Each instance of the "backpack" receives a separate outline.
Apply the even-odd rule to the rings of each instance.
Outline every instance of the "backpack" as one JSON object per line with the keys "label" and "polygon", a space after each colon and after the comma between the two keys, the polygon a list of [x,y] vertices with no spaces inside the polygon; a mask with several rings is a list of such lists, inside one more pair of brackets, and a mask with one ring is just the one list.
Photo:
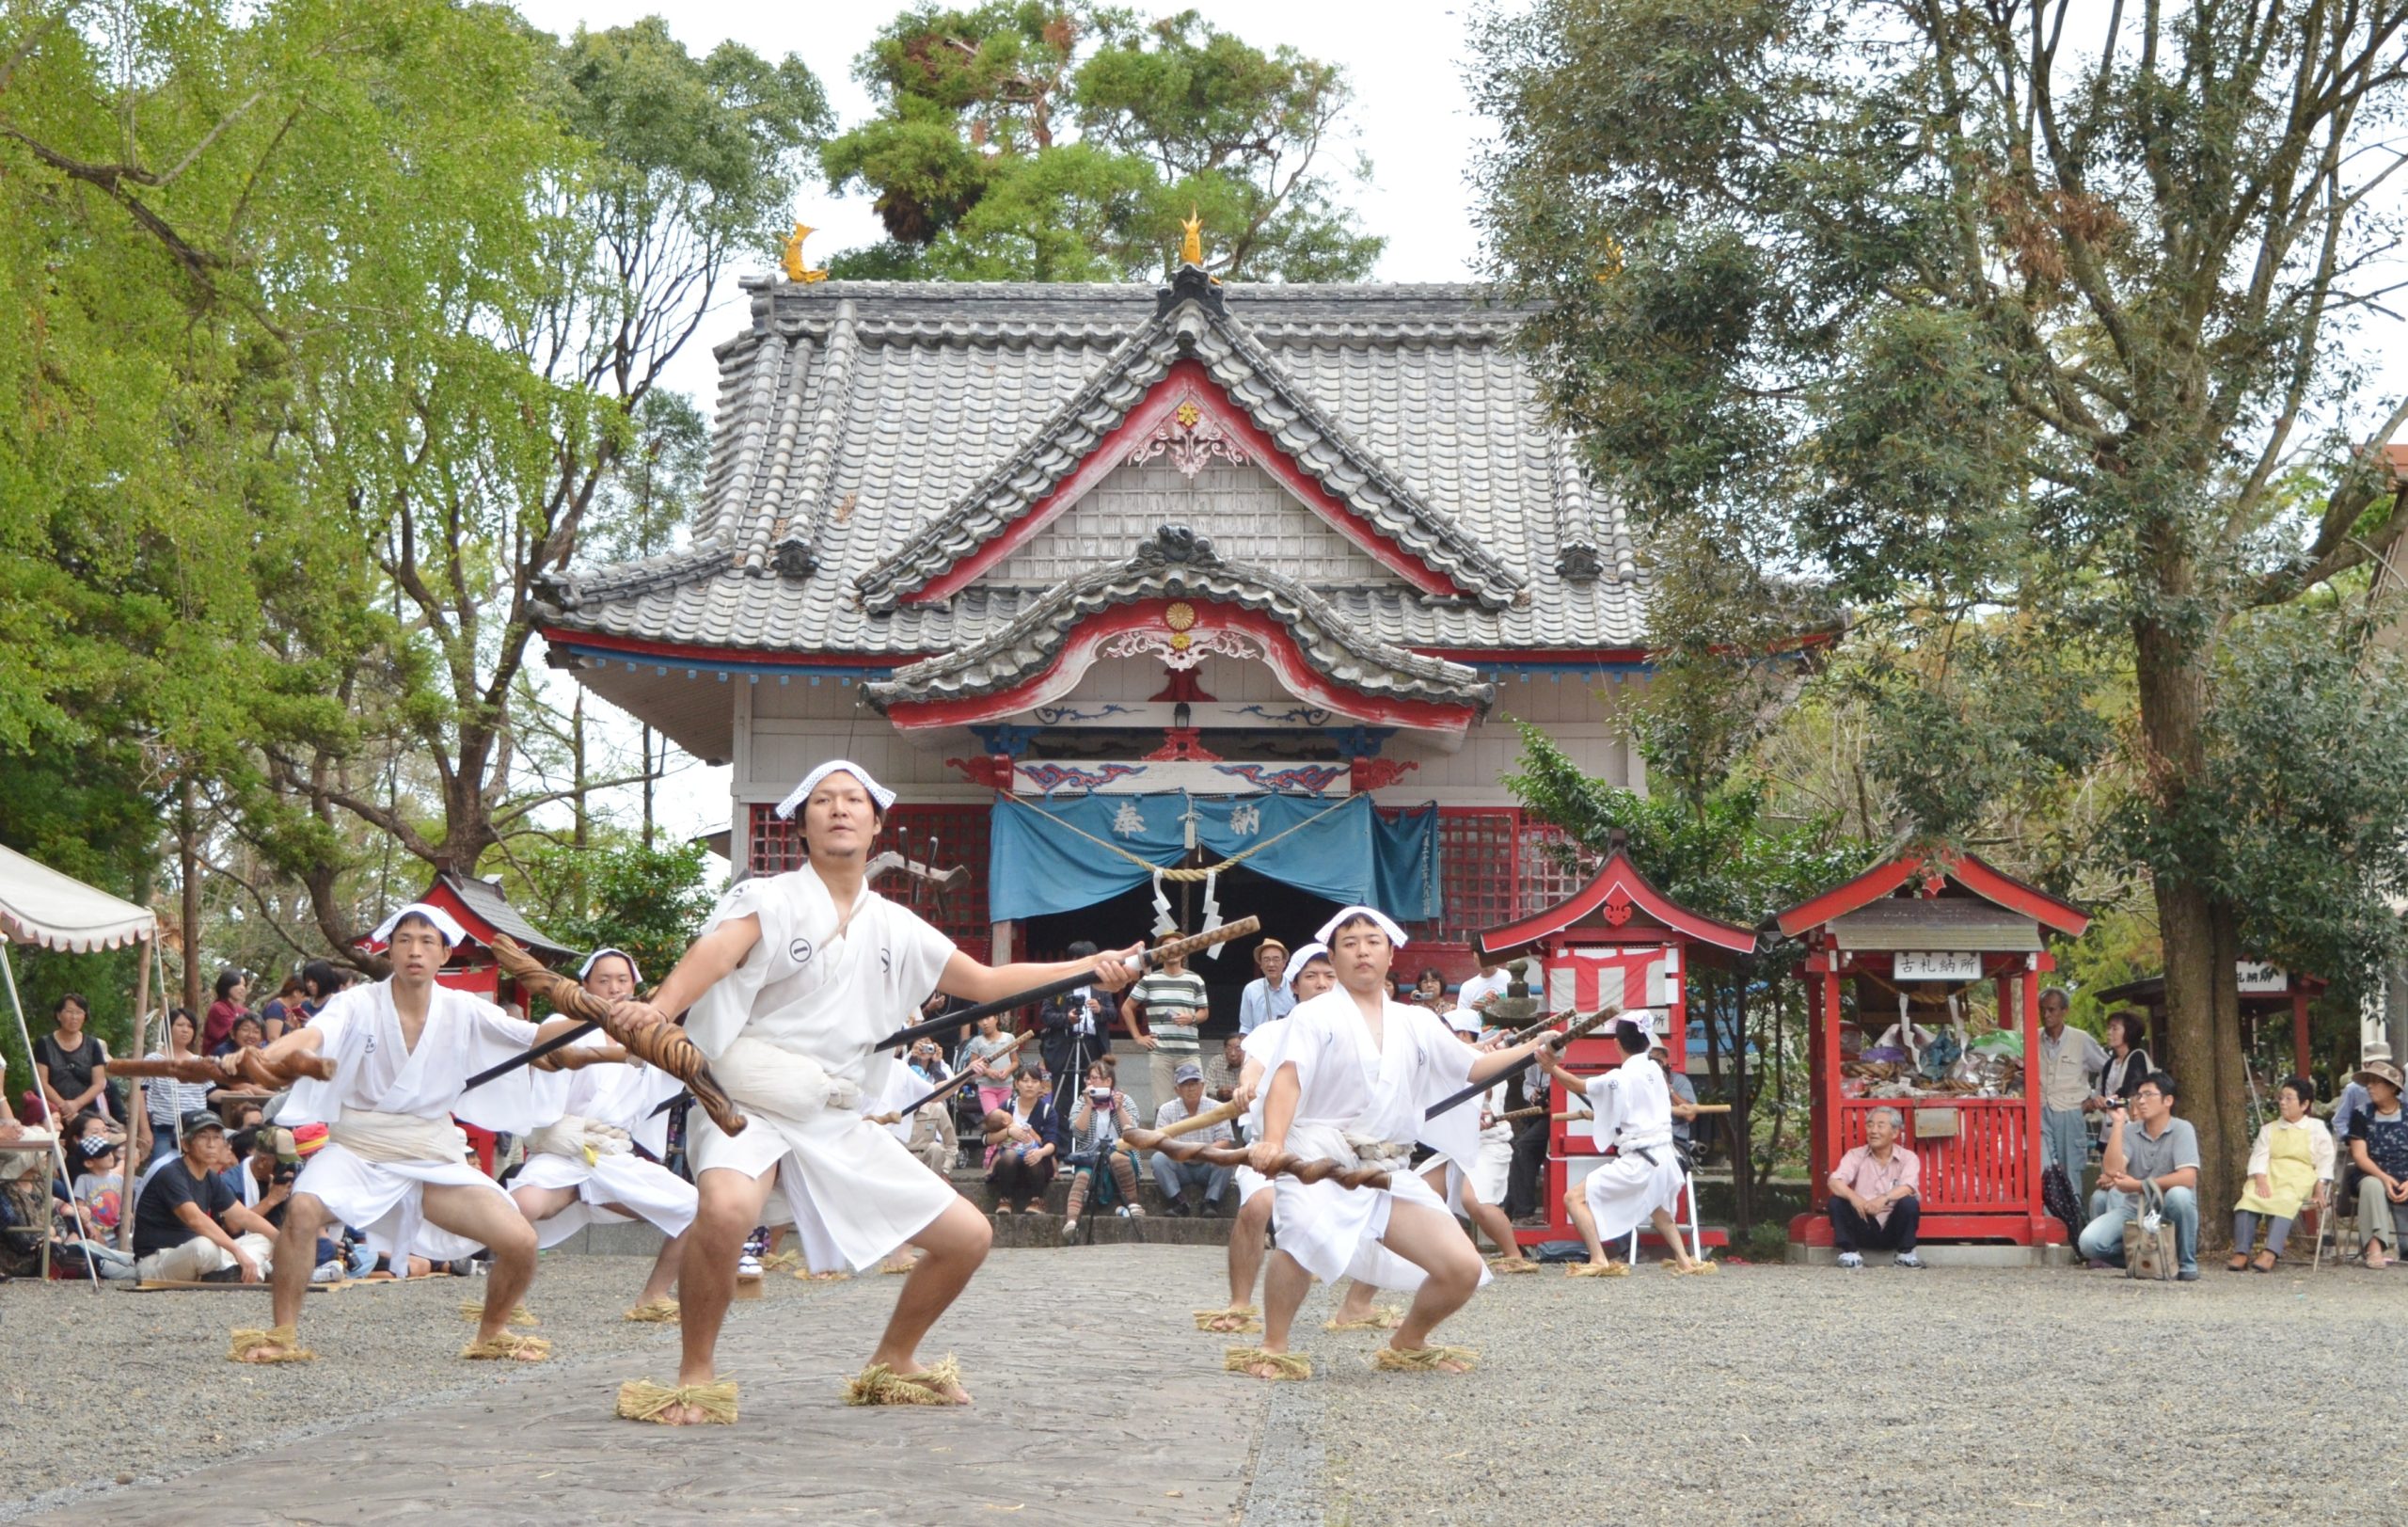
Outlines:
{"label": "backpack", "polygon": [[2074,1189],[2065,1169],[2061,1164],[2052,1163],[2044,1169],[2041,1184],[2044,1209],[2067,1228],[2068,1245],[2077,1244],[2086,1222]]}

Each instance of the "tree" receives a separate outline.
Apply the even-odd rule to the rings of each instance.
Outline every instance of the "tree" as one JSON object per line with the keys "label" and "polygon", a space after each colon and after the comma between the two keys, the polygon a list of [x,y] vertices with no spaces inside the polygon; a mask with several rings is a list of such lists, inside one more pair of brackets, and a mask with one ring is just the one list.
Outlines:
{"label": "tree", "polygon": [[[2388,554],[2408,528],[2408,505],[2382,461],[2408,404],[2364,390],[2349,344],[2382,296],[2392,226],[2377,192],[2404,158],[2386,128],[2402,105],[2404,6],[2397,0],[2264,0],[2184,6],[1989,5],[1968,0],[1546,0],[1482,38],[1481,100],[1503,134],[1481,169],[1484,223],[1498,275],[1547,306],[1529,330],[1550,399],[1648,526],[1687,545],[1740,545],[1767,565],[1819,576],[1902,644],[1937,651],[1973,623],[1989,628],[1970,673],[1931,664],[1927,682],[1887,687],[1913,744],[1892,757],[1928,836],[1962,833],[1972,796],[2073,765],[2100,739],[2050,734],[2084,697],[2079,669],[2130,685],[2134,709],[2117,735],[2164,947],[2172,1035],[2206,1163],[2203,1201],[2226,1202],[2247,1135],[2234,962],[2253,913],[2301,894],[2331,903],[2314,921],[2376,934],[2370,909],[2399,879],[2400,845],[2358,828],[2397,819],[2388,798],[2313,821],[2296,797],[2217,766],[2221,740],[2268,736],[2263,692],[2217,683],[2275,628],[2292,651],[2343,655],[2303,671],[2320,736],[2377,676],[2322,594]],[[2264,883],[2273,845],[2296,835],[2353,851],[2306,890]],[[2041,698],[2002,727],[1985,725],[1991,703],[2009,693]],[[2281,612],[2303,602],[2322,620],[2306,635]],[[2408,735],[2367,740],[2397,755]]]}
{"label": "tree", "polygon": [[[878,115],[826,144],[821,161],[832,189],[868,188],[890,235],[885,245],[838,256],[830,270],[840,277],[1127,281],[1159,276],[1191,211],[1212,231],[1207,255],[1214,271],[1236,279],[1359,279],[1368,274],[1384,242],[1357,231],[1326,165],[1351,96],[1342,69],[1283,47],[1267,53],[1207,24],[1194,9],[1149,23],[1119,8],[1028,0],[998,0],[968,10],[925,6],[895,18],[856,65],[878,102]],[[1369,164],[1357,157],[1352,178],[1368,179]]]}
{"label": "tree", "polygon": [[631,955],[649,983],[662,979],[700,931],[715,900],[707,883],[707,854],[700,844],[682,844],[657,850],[640,843],[615,840],[582,849],[547,846],[524,859],[525,909],[553,938],[580,948],[616,947]]}

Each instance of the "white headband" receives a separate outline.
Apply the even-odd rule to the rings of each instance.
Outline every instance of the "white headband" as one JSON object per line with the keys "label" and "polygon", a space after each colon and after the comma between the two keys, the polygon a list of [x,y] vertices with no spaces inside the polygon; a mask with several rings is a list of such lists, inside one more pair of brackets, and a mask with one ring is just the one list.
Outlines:
{"label": "white headband", "polygon": [[1477,1035],[1482,1031],[1483,1025],[1481,1014],[1471,1009],[1459,1007],[1449,1011],[1444,1017],[1450,1026],[1459,1033]]}
{"label": "white headband", "polygon": [[1363,905],[1354,905],[1344,908],[1319,930],[1315,937],[1324,945],[1330,943],[1335,932],[1344,924],[1358,917],[1369,919],[1382,931],[1393,946],[1401,948],[1408,943],[1407,935],[1394,920],[1377,909]]}
{"label": "white headband", "polygon": [[861,766],[848,760],[838,759],[825,763],[812,770],[777,806],[776,815],[782,819],[791,819],[819,783],[835,771],[849,772],[859,781],[881,812],[891,809],[896,798],[894,792],[881,785]]}
{"label": "white headband", "polygon": [[626,961],[629,964],[631,979],[641,986],[640,970],[633,957],[621,949],[607,946],[595,950],[589,955],[578,970],[578,978],[581,982],[588,978],[595,964],[603,958],[615,956]]}
{"label": "white headband", "polygon": [[422,902],[413,902],[399,909],[385,919],[371,935],[368,943],[389,946],[391,936],[403,919],[414,915],[421,917],[433,926],[445,940],[447,948],[456,947],[467,940],[467,934],[452,915],[439,907]]}
{"label": "white headband", "polygon": [[1308,943],[1295,951],[1286,967],[1281,985],[1283,990],[1292,992],[1297,976],[1315,959],[1327,960],[1329,952],[1323,944]]}

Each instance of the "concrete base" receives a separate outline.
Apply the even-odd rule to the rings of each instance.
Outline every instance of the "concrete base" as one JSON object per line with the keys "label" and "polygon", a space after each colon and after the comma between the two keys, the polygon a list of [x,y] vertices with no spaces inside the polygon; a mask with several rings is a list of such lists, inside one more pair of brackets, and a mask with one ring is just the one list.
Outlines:
{"label": "concrete base", "polygon": [[[2022,1246],[1994,1243],[1941,1243],[1919,1245],[1916,1251],[1921,1261],[1931,1268],[2006,1268],[2070,1266],[2073,1261],[2071,1249],[2064,1245]],[[1831,1248],[1789,1242],[1784,1261],[1792,1265],[1836,1266],[1837,1252]],[[1886,1265],[1893,1253],[1882,1251],[1863,1252],[1867,1268]]]}

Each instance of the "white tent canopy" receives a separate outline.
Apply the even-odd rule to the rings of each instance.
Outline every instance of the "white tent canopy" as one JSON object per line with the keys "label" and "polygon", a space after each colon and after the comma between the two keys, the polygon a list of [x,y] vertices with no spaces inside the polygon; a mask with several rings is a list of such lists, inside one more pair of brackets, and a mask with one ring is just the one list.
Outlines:
{"label": "white tent canopy", "polygon": [[156,915],[149,910],[108,894],[45,867],[5,847],[0,847],[0,934],[8,940],[67,952],[86,952],[120,947],[151,938],[156,930]]}

